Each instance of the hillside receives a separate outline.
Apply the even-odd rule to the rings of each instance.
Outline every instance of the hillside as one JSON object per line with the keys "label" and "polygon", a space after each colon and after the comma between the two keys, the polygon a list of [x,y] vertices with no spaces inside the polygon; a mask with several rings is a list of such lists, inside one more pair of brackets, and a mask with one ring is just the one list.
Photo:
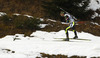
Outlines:
{"label": "hillside", "polygon": [[[46,18],[44,17],[48,15],[49,14],[45,12],[43,6],[42,8],[43,2],[41,2],[45,0],[42,0],[0,0],[0,12],[4,12],[10,15],[14,13],[24,14],[31,15],[32,16],[37,17]],[[90,2],[88,6],[89,6],[88,9],[91,9],[95,11],[96,11],[96,15],[97,17],[100,13],[99,7],[100,8],[99,6],[100,2],[99,4],[100,0],[95,0],[97,1],[93,0],[90,0]],[[46,0],[47,1],[52,1],[50,0]],[[92,13],[94,11],[90,12]],[[90,20],[89,18],[88,20]],[[94,2],[94,3],[93,4],[93,2]],[[92,14],[90,14],[90,15],[91,15]],[[78,15],[77,14],[77,16],[78,16]],[[94,16],[93,17],[94,19]],[[84,20],[85,20],[85,19],[84,18]]]}
{"label": "hillside", "polygon": [[43,10],[42,6],[41,8],[42,0],[0,0],[0,12],[5,12],[9,14],[16,13],[24,14],[28,14],[36,17],[43,17],[44,13],[42,10]]}
{"label": "hillside", "polygon": [[[42,7],[43,3],[42,1],[45,1],[43,0],[0,0],[0,12],[4,12],[8,14],[18,13],[22,14],[26,14],[31,15],[35,17],[44,17],[48,14],[47,13],[46,14],[44,10],[43,12],[44,8]],[[99,8],[99,3],[100,1],[99,0],[95,1],[94,0],[90,0],[90,4],[87,6],[89,6],[88,9],[91,9],[95,11],[99,14],[100,14],[100,10],[98,10]],[[45,0],[47,1],[52,1],[50,0]],[[94,3],[93,4],[93,2],[94,2]]]}
{"label": "hillside", "polygon": [[[48,15],[44,13],[46,12],[42,11],[45,9],[40,5],[44,4],[41,2],[44,0],[33,0],[35,1],[31,0],[0,0],[0,11],[3,12],[7,13],[8,18],[9,18],[10,20],[11,18],[14,23],[13,19],[16,19],[14,16],[13,18],[13,14],[16,13],[23,15],[32,15],[30,16],[41,18],[45,18],[45,15]],[[90,33],[97,36],[100,36],[99,33],[100,29],[99,24],[100,26],[100,22],[99,18],[100,20],[100,15],[99,15],[100,13],[99,6],[98,6],[100,1],[99,0],[95,1],[93,0],[89,0],[91,1],[89,5],[89,9],[93,9],[95,12],[93,16],[92,17],[91,21],[84,21],[84,23],[80,24],[79,23],[76,27],[76,30],[80,32],[82,31]],[[16,26],[13,26],[13,23],[10,23],[10,26],[9,24],[5,24],[5,26],[1,19],[3,18],[0,18],[0,22],[1,24],[0,26],[3,28],[0,28],[1,29],[0,33],[2,33],[2,35],[0,35],[0,37],[4,36],[8,34],[25,33],[24,34],[28,35],[32,33],[32,32],[36,30],[36,29],[31,30],[23,28],[24,29],[13,28]],[[45,21],[41,23],[44,24],[52,24],[43,28],[39,30],[50,31],[48,32],[53,31],[58,31],[63,29],[63,31],[66,27],[66,25],[62,24],[59,21],[55,23],[50,21],[48,22],[49,21]],[[25,18],[24,16],[23,17],[19,18],[21,17],[17,18],[19,21],[20,20],[24,20]],[[45,0],[48,1],[52,1],[50,0]],[[94,7],[97,6],[99,7]],[[46,18],[45,20],[47,20]],[[94,2],[96,3],[93,3]]]}
{"label": "hillside", "polygon": [[[78,40],[70,39],[70,41],[63,41],[63,39],[59,39],[60,38],[65,38],[66,36],[65,31],[63,30],[61,30],[57,32],[52,32],[40,31],[36,30],[38,31],[32,33],[29,38],[29,36],[24,36],[24,34],[18,34],[12,35],[8,35],[0,39],[0,58],[100,58],[100,37],[92,35],[92,34],[84,32],[78,32],[79,38],[82,39],[88,39],[86,40]],[[70,35],[70,37],[71,39],[74,35],[72,31],[69,31]],[[13,39],[17,38],[16,39],[16,40]],[[57,37],[58,39],[56,39]]]}

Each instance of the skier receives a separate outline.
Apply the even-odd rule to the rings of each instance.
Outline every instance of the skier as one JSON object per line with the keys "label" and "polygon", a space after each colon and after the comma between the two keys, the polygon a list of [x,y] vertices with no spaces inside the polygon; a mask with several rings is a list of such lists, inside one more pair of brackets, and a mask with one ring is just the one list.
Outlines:
{"label": "skier", "polygon": [[71,29],[72,29],[75,35],[76,36],[72,39],[77,39],[78,38],[75,28],[75,21],[70,15],[65,13],[62,11],[61,11],[60,15],[63,17],[65,17],[66,22],[69,26],[66,28],[65,33],[66,31],[66,35],[67,39],[66,37],[65,41],[69,41],[69,37],[68,30]]}

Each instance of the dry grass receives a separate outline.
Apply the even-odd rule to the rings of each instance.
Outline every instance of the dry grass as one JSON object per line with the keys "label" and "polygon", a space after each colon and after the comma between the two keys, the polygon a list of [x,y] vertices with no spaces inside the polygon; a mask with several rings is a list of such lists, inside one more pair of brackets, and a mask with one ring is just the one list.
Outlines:
{"label": "dry grass", "polygon": [[69,57],[66,55],[57,54],[59,55],[51,55],[43,53],[39,53],[41,54],[41,57],[35,57],[38,58],[86,58],[86,56],[77,56],[77,55]]}
{"label": "dry grass", "polygon": [[[69,57],[66,55],[60,55],[62,54],[54,55],[55,54],[52,55],[43,53],[39,53],[41,54],[41,57],[35,57],[38,58],[87,58],[87,56],[82,56],[74,55],[70,57]],[[100,58],[100,57],[90,57],[93,58]]]}
{"label": "dry grass", "polygon": [[0,0],[0,11],[4,12],[9,13],[9,14],[14,13],[27,14],[32,15],[36,17],[43,17],[44,13],[42,10],[43,10],[42,6],[41,8],[42,0]]}
{"label": "dry grass", "polygon": [[[6,12],[6,13],[11,15],[9,15],[11,18],[12,15],[11,14],[15,13],[26,14],[33,15],[31,16],[38,17],[45,17],[43,16],[48,15],[43,12],[43,8],[41,7],[42,3],[43,0],[0,0],[0,11]],[[95,35],[100,36],[99,32],[100,34],[100,26],[94,25],[89,22],[87,22],[84,24],[85,23],[77,25],[76,28],[77,31],[82,32],[80,31],[88,32]],[[1,20],[0,22],[0,35],[1,33],[0,37],[1,36],[8,34],[21,33],[26,33],[27,34],[25,31],[29,32],[27,33],[29,34],[32,32],[28,30],[18,29],[15,28],[15,27],[10,24],[9,26],[9,23],[6,27]],[[47,31],[51,32],[49,31],[53,31],[66,30],[64,29],[68,26],[67,25],[61,24],[61,23],[57,21],[56,23],[48,21],[44,22],[48,24],[49,24],[49,25],[42,29],[41,30]],[[98,16],[94,21],[100,24],[99,21],[100,23],[100,19]],[[98,10],[97,12],[99,13],[100,11]],[[46,0],[49,1],[51,0]],[[34,31],[33,29],[32,31]]]}
{"label": "dry grass", "polygon": [[[76,27],[76,31],[81,32],[83,31],[84,32],[90,33],[97,36],[100,36],[100,26],[96,25],[97,24],[92,24],[91,21],[82,21],[85,23],[81,23],[77,25],[76,25],[75,29]],[[46,21],[45,19],[45,23],[46,23],[50,24],[48,25],[44,28],[40,30],[51,32],[49,31],[56,31],[57,32],[61,30],[65,30],[67,26],[66,24],[63,24],[59,21],[55,22],[47,21],[49,20]],[[71,30],[71,29],[70,28],[70,30]]]}
{"label": "dry grass", "polygon": [[[13,16],[9,15],[11,16],[7,15],[6,14],[6,19],[5,16],[1,16],[0,19],[0,37],[3,37],[7,35],[13,35],[18,33],[21,34],[25,34],[27,36],[31,35],[30,34],[38,29],[39,29],[38,24],[42,23],[38,20],[40,19],[33,18],[29,18],[25,16],[21,15],[19,16],[11,15]],[[8,19],[12,19],[13,20],[10,20]],[[10,18],[8,18],[8,17],[9,17]]]}

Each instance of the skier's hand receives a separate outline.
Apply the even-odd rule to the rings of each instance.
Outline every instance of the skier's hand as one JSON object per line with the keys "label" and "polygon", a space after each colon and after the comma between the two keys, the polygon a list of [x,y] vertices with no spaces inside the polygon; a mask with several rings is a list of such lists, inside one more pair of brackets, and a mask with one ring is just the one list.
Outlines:
{"label": "skier's hand", "polygon": [[69,26],[72,28],[74,26],[73,22],[72,24],[71,22]]}

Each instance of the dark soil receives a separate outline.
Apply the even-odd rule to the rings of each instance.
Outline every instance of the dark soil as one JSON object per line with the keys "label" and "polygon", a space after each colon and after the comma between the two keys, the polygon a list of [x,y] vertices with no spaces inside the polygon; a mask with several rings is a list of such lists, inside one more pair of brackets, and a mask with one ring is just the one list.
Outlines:
{"label": "dark soil", "polygon": [[[69,57],[66,55],[60,55],[62,54],[54,55],[55,54],[51,55],[43,53],[39,53],[41,54],[41,57],[35,57],[38,58],[88,58],[85,56],[78,56],[76,55]],[[90,57],[93,58],[100,58],[100,57]]]}

